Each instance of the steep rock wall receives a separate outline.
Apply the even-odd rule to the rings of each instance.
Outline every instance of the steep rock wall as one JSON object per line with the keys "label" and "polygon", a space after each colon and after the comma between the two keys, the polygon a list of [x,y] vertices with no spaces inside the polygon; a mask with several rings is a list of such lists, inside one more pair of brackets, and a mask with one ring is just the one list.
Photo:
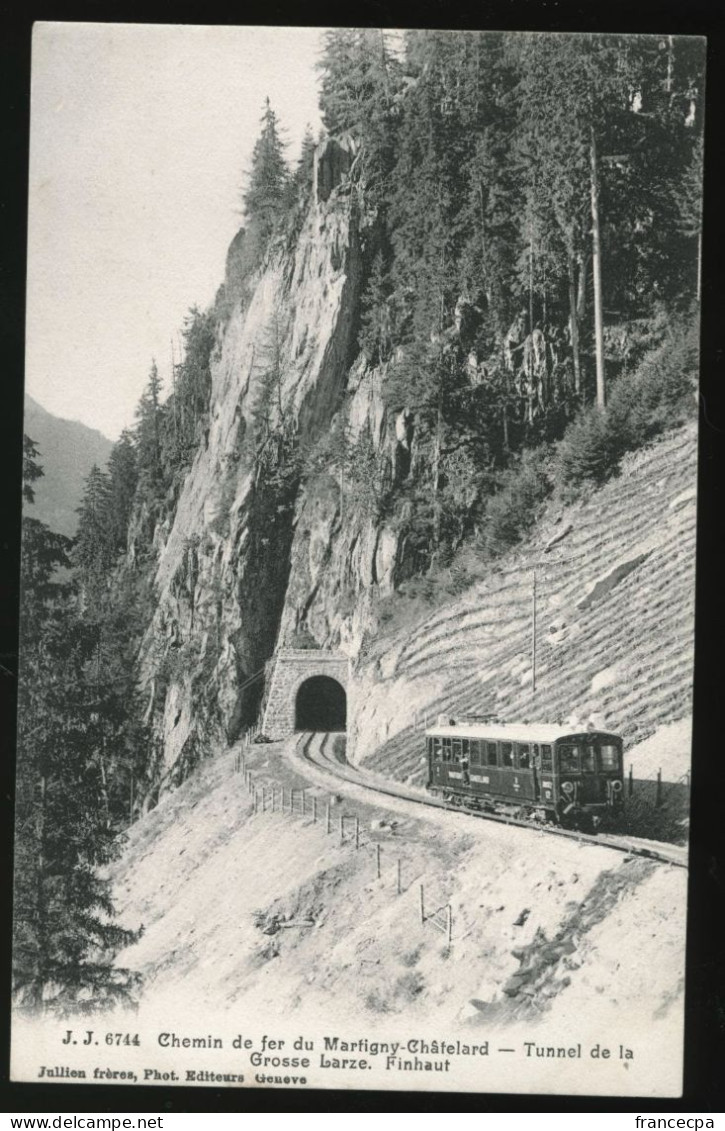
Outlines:
{"label": "steep rock wall", "polygon": [[308,481],[300,498],[291,553],[290,575],[279,637],[286,640],[303,625],[322,647],[339,647],[352,658],[356,657],[369,622],[370,608],[375,595],[393,592],[400,544],[395,528],[379,518],[372,499],[382,474],[393,465],[397,440],[391,429],[382,396],[383,373],[366,367],[362,358],[352,369],[348,384],[348,396],[338,426],[350,451],[366,433],[376,470],[365,483],[353,472],[338,469],[334,462]]}
{"label": "steep rock wall", "polygon": [[293,419],[300,448],[312,446],[329,426],[343,392],[353,349],[361,270],[359,238],[347,198],[333,191],[327,202],[313,205],[293,246],[274,246],[248,289],[249,303],[237,302],[220,334],[211,369],[212,383],[208,427],[182,489],[173,519],[156,530],[154,540],[158,558],[155,583],[159,601],[141,650],[142,678],[151,690],[153,711],[163,756],[161,784],[180,780],[215,736],[230,735],[253,716],[262,682],[242,686],[263,667],[274,646],[287,588],[290,548],[294,534],[294,506],[271,506],[255,465],[253,433],[261,399],[268,394],[270,368],[280,376],[274,395],[288,419]]}

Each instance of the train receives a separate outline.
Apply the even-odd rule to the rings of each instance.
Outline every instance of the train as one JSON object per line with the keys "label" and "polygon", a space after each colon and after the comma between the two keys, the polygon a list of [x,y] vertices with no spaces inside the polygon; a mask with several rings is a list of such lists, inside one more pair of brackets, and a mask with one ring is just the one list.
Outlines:
{"label": "train", "polygon": [[587,832],[616,825],[624,809],[623,741],[620,735],[597,729],[582,730],[556,724],[502,724],[492,718],[473,716],[455,720],[440,716],[437,725],[426,730],[427,791],[454,806],[546,822]]}

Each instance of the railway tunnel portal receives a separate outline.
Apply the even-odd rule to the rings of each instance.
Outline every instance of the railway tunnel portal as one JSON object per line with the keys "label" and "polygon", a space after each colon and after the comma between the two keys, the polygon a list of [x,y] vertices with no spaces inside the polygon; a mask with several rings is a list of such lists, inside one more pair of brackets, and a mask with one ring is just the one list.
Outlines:
{"label": "railway tunnel portal", "polygon": [[346,731],[348,718],[349,661],[342,653],[330,650],[282,648],[277,651],[272,661],[269,687],[263,719],[263,733],[272,739],[284,739],[299,731]]}

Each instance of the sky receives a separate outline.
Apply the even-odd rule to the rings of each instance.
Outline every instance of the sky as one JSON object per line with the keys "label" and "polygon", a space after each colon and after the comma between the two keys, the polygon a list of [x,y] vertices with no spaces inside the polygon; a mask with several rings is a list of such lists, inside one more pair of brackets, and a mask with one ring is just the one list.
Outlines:
{"label": "sky", "polygon": [[287,157],[295,161],[307,122],[320,129],[315,63],[319,55],[321,29],[36,23],[33,41],[29,202],[26,391],[54,415],[84,422],[114,440],[132,421],[154,357],[168,392],[172,337],[179,357],[179,332],[190,305],[208,306],[223,279],[226,248],[242,223],[241,195],[267,94],[288,139]]}

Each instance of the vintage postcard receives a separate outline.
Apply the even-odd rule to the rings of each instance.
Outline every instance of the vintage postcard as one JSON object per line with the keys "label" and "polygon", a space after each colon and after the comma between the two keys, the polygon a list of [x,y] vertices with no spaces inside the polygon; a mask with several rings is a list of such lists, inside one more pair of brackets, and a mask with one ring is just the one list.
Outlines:
{"label": "vintage postcard", "polygon": [[33,41],[19,738],[17,765],[12,1079],[33,1082],[501,1092],[669,1097],[681,1094],[691,736],[705,41],[677,36],[39,23]]}

